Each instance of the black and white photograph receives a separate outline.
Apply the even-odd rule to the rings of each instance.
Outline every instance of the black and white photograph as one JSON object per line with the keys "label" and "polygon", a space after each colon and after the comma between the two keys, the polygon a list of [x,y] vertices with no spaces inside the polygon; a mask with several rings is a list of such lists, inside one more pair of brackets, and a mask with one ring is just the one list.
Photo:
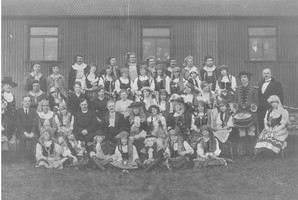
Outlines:
{"label": "black and white photograph", "polygon": [[1,0],[1,7],[1,199],[6,200],[294,200],[298,199],[298,11],[298,0]]}

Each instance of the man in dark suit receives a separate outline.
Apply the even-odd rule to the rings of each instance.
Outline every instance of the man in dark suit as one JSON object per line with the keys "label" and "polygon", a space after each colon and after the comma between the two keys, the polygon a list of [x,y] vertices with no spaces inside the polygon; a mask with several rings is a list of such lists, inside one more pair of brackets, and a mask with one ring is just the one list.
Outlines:
{"label": "man in dark suit", "polygon": [[92,111],[93,109],[96,113],[99,120],[103,120],[101,119],[105,116],[103,114],[107,112],[108,112],[107,106],[108,98],[105,97],[105,90],[103,86],[101,85],[100,84],[96,90],[98,97],[93,100],[92,105]]}
{"label": "man in dark suit", "polygon": [[270,103],[267,102],[267,99],[272,95],[277,95],[280,99],[282,104],[284,100],[284,98],[283,89],[281,83],[277,82],[273,77],[272,79],[271,69],[267,68],[263,70],[263,75],[264,79],[258,84],[258,97],[259,101],[258,114],[259,123],[260,131],[264,129],[264,118],[267,110],[271,107]]}
{"label": "man in dark suit", "polygon": [[73,128],[74,126],[73,132],[76,137],[76,139],[85,142],[92,142],[95,135],[99,135],[100,133],[98,127],[98,123],[95,111],[92,111],[88,109],[88,102],[85,98],[80,100],[80,105],[81,111],[76,113],[74,116],[74,123]]}
{"label": "man in dark suit", "polygon": [[[38,116],[35,110],[36,109],[30,108],[30,105],[31,101],[29,96],[24,96],[23,99],[22,104],[22,108],[18,109],[15,114],[16,132],[16,136],[19,140],[19,146],[20,156],[21,160],[28,159],[34,159],[34,151],[36,143],[38,136]],[[28,152],[27,153],[26,146],[27,141],[30,141],[30,151]]]}
{"label": "man in dark suit", "polygon": [[105,136],[106,140],[112,142],[110,143],[116,144],[116,141],[115,136],[121,132],[121,131],[125,131],[127,128],[126,124],[126,120],[124,118],[123,114],[120,113],[115,111],[115,104],[113,101],[109,101],[107,104],[108,111],[103,117],[101,123],[101,125],[104,129]]}

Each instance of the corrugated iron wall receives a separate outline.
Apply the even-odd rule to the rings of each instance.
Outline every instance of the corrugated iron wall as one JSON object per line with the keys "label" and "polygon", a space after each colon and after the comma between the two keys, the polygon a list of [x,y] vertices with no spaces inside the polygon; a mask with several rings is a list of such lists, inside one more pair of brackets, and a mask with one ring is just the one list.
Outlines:
{"label": "corrugated iron wall", "polygon": [[[259,19],[255,20],[243,19],[241,20],[221,20],[218,24],[219,57],[218,62],[221,64],[227,64],[231,69],[231,74],[238,75],[240,71],[247,70],[254,74],[252,78],[252,82],[255,86],[262,78],[262,69],[269,67],[272,71],[273,77],[275,77],[283,86],[285,97],[285,104],[298,107],[298,89],[297,91],[298,83],[298,25],[297,20],[281,19],[261,20]],[[275,26],[277,29],[277,47],[278,53],[277,62],[252,62],[248,61],[248,26]]]}
{"label": "corrugated iron wall", "polygon": [[[203,57],[209,54],[213,56],[215,61],[216,65],[227,64],[231,67],[232,74],[237,75],[241,70],[247,69],[256,75],[251,79],[255,85],[261,78],[262,69],[270,64],[274,75],[277,79],[283,83],[286,97],[285,104],[293,106],[298,106],[297,82],[298,78],[297,60],[298,58],[298,27],[297,22],[293,21],[274,20],[220,19],[130,19],[91,18],[45,19],[25,19],[3,18],[2,23],[2,76],[11,76],[20,85],[14,90],[20,107],[20,100],[23,93],[22,84],[25,76],[29,71],[31,63],[27,60],[28,52],[28,28],[32,25],[38,25],[42,26],[51,25],[56,25],[60,27],[60,36],[61,52],[58,64],[61,66],[61,72],[67,79],[69,69],[73,62],[73,59],[76,54],[83,54],[86,63],[96,62],[102,68],[108,57],[113,56],[117,58],[119,67],[124,65],[124,55],[129,51],[137,52],[137,57],[141,58],[141,30],[142,26],[169,26],[171,29],[171,56],[176,57],[180,66],[185,56],[192,55],[195,57],[195,62],[198,66],[202,67]],[[271,24],[278,27],[278,48],[280,57],[279,62],[269,63],[255,63],[247,62],[247,25],[269,25]],[[54,63],[42,63],[42,72],[46,78],[49,74],[49,67]]]}

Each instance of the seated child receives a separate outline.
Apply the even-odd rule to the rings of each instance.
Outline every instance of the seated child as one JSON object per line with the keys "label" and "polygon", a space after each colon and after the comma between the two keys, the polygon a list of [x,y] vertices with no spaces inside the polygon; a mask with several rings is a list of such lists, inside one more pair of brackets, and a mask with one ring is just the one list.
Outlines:
{"label": "seated child", "polygon": [[132,143],[133,142],[128,142],[128,139],[129,133],[125,131],[121,131],[115,138],[119,140],[119,144],[116,147],[114,156],[113,157],[113,161],[111,164],[115,167],[124,170],[138,169],[138,164],[142,166],[142,163],[140,162],[138,154],[136,148]]}
{"label": "seated child", "polygon": [[191,156],[194,152],[194,151],[187,141],[183,140],[182,136],[178,135],[178,133],[176,133],[174,129],[170,129],[169,132],[170,137],[168,146],[165,151],[164,155],[166,159],[166,164],[169,170],[182,168],[189,167],[191,163],[191,159],[188,157]]}
{"label": "seated child", "polygon": [[218,103],[219,109],[220,112],[219,112],[216,119],[216,123],[214,135],[220,142],[224,143],[228,140],[232,142],[235,142],[237,139],[237,131],[233,126],[233,124],[231,112],[226,101],[221,101]]}
{"label": "seated child", "polygon": [[86,153],[86,149],[81,141],[77,141],[74,134],[72,132],[68,132],[68,133],[65,139],[64,138],[63,134],[59,135],[58,134],[57,140],[58,138],[58,143],[63,149],[63,156],[68,158],[68,161],[64,163],[66,164],[64,165],[77,165],[86,163],[87,157]]}
{"label": "seated child", "polygon": [[160,109],[157,105],[153,105],[149,107],[148,112],[151,116],[150,115],[147,119],[148,125],[148,131],[150,134],[151,135],[156,136],[157,140],[156,138],[157,146],[158,150],[162,149],[164,147],[164,143],[167,135],[168,135],[167,131],[167,127],[166,120],[161,114],[160,116]]}
{"label": "seated child", "polygon": [[145,171],[148,171],[152,169],[157,166],[160,162],[162,158],[162,155],[161,150],[158,150],[157,143],[157,137],[152,135],[150,135],[146,137],[145,142],[144,140],[145,145],[144,152],[145,150],[145,155],[143,163],[146,167]]}
{"label": "seated child", "polygon": [[203,125],[200,130],[202,137],[198,142],[197,145],[197,156],[198,157],[193,160],[194,164],[194,167],[198,167],[227,165],[227,162],[232,162],[231,160],[217,157],[220,155],[221,151],[219,148],[219,143],[218,141],[213,135],[210,128],[206,125]]}
{"label": "seated child", "polygon": [[96,135],[94,138],[94,142],[93,147],[90,153],[90,157],[93,161],[100,169],[105,170],[105,166],[109,164],[109,163],[113,161],[113,156],[106,153],[109,145],[110,144],[104,141],[105,137],[104,135]]}
{"label": "seated child", "polygon": [[129,111],[129,115],[128,120],[129,124],[128,128],[130,135],[128,136],[133,138],[133,143],[136,147],[139,154],[140,150],[144,147],[144,138],[146,137],[147,133],[148,127],[146,119],[146,115],[143,108],[144,107],[144,103],[142,102],[134,102],[128,107]]}
{"label": "seated child", "polygon": [[43,128],[41,132],[41,137],[40,135],[39,141],[36,146],[36,161],[37,159],[36,167],[43,167],[51,169],[54,168],[62,169],[63,167],[63,163],[69,158],[64,158],[62,157],[63,149],[61,146],[55,143],[52,137],[51,129],[49,128]]}

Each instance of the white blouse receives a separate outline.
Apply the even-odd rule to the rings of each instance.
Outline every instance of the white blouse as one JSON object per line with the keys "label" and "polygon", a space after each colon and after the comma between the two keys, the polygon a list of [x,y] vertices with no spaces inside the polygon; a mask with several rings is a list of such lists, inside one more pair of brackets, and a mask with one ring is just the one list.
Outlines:
{"label": "white blouse", "polygon": [[[183,145],[185,149],[185,151],[186,153],[184,154],[188,154],[192,155],[194,152],[193,148],[187,143],[189,142],[183,141]],[[173,147],[174,151],[178,151],[179,147],[178,142],[177,141],[176,143],[174,143]],[[171,156],[169,147],[167,147],[166,152],[167,154]]]}
{"label": "white blouse", "polygon": [[[215,138],[216,144],[216,150],[213,152],[215,153],[209,152],[204,153],[204,150],[202,144],[200,143],[197,144],[197,153],[198,157],[201,157],[206,158],[210,155],[219,156],[221,152],[221,150],[219,148],[219,144],[218,139]],[[204,138],[204,141],[207,142],[208,142],[209,138],[207,139]]]}

